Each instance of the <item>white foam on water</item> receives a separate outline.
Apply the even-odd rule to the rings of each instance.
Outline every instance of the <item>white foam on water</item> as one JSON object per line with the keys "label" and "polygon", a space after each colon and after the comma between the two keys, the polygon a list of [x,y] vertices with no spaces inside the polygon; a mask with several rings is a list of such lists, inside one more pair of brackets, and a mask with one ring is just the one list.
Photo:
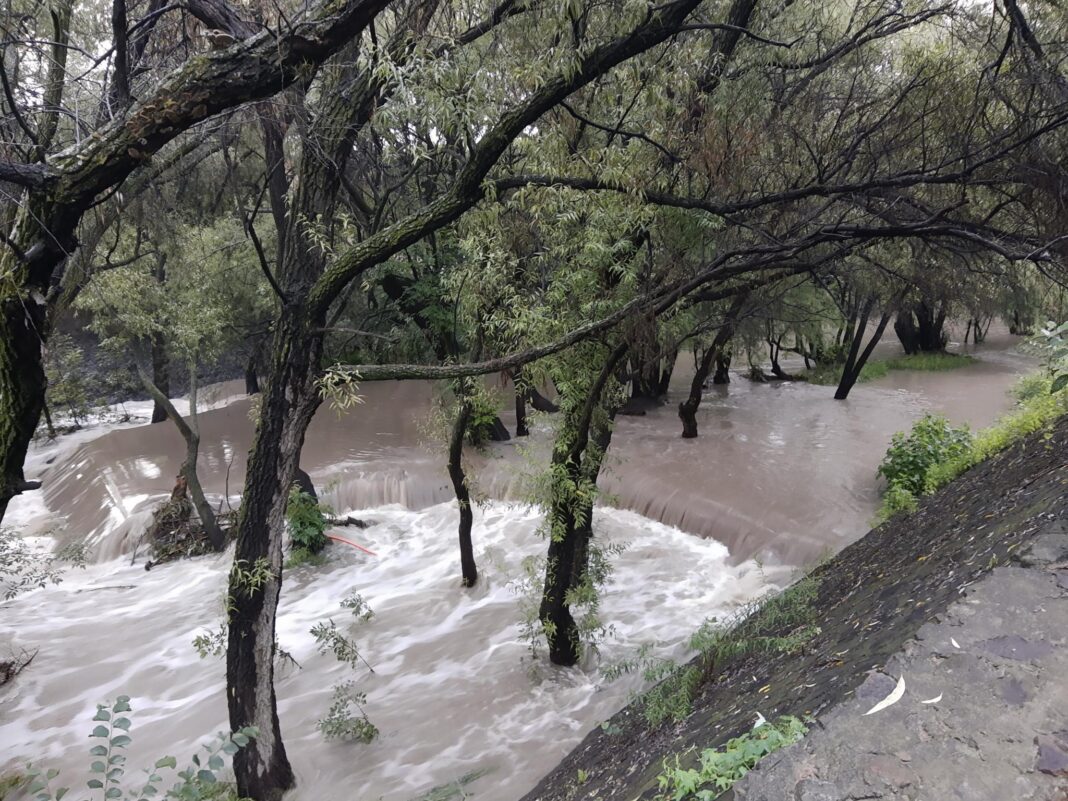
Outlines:
{"label": "white foam on water", "polygon": [[[275,679],[285,742],[300,784],[293,798],[345,801],[356,798],[404,801],[474,770],[491,771],[468,788],[473,797],[501,801],[520,797],[593,727],[617,710],[641,682],[636,674],[606,683],[597,667],[632,656],[641,643],[654,642],[659,655],[684,658],[686,638],[708,616],[723,615],[786,578],[784,568],[767,575],[752,563],[730,566],[726,548],[625,511],[597,509],[595,535],[605,543],[628,544],[603,595],[602,617],[615,628],[596,659],[582,669],[559,669],[532,658],[519,635],[520,605],[512,584],[522,573],[522,559],[544,552],[538,514],[530,508],[493,503],[476,512],[474,533],[481,578],[473,590],[459,587],[455,503],[414,512],[393,506],[351,513],[374,522],[370,528],[343,533],[379,554],[373,557],[345,545],[332,545],[329,564],[287,572],[277,626],[279,643],[304,667],[282,667]],[[190,641],[220,623],[229,554],[158,566],[149,572],[122,559],[71,572],[59,586],[33,591],[5,605],[0,632],[23,647],[41,649],[30,668],[0,692],[0,740],[7,769],[20,767],[28,758],[61,769],[66,784],[83,786],[94,705],[127,693],[134,709],[130,766],[146,765],[165,753],[186,758],[209,733],[227,728],[223,660],[199,658]],[[325,741],[315,725],[330,705],[332,685],[355,675],[330,655],[319,655],[310,627],[331,618],[356,640],[376,672],[361,672],[367,713],[382,735],[369,745]],[[368,623],[356,623],[338,603],[352,591],[359,592],[376,612]]]}

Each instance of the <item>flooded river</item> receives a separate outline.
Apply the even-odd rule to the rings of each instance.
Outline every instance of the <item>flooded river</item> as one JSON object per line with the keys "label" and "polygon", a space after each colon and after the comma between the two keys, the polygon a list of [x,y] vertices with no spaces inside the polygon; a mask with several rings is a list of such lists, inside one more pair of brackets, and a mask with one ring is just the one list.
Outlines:
{"label": "flooded river", "polygon": [[[287,572],[279,618],[279,642],[302,667],[284,668],[278,682],[282,728],[300,783],[295,799],[405,801],[473,771],[487,771],[466,789],[475,799],[510,801],[521,796],[593,727],[611,715],[636,687],[636,676],[606,683],[597,668],[632,655],[641,643],[656,643],[657,653],[682,658],[687,635],[706,617],[724,615],[865,532],[879,496],[874,472],[892,434],[929,409],[974,426],[986,425],[1011,405],[1006,389],[1033,364],[1010,349],[1016,340],[994,332],[970,367],[942,373],[892,372],[884,379],[857,387],[847,402],[832,401],[833,388],[796,383],[753,384],[743,379],[708,392],[699,414],[700,438],[682,441],[674,406],[689,386],[684,362],[677,372],[669,404],[643,417],[619,419],[602,485],[614,507],[597,510],[595,531],[604,541],[625,545],[603,600],[603,616],[615,629],[583,670],[556,670],[531,657],[520,637],[522,561],[543,551],[537,512],[523,505],[525,476],[546,450],[552,418],[538,419],[530,441],[500,443],[470,457],[477,486],[490,500],[476,512],[474,535],[482,580],[472,591],[460,590],[455,541],[456,512],[439,448],[431,446],[428,420],[435,386],[417,382],[367,385],[364,404],[342,418],[324,407],[309,430],[302,463],[333,509],[373,521],[369,529],[348,533],[378,555],[335,546],[326,565]],[[18,768],[29,758],[62,768],[66,784],[83,785],[94,704],[126,693],[135,707],[131,767],[171,752],[182,759],[208,734],[226,726],[222,660],[199,658],[190,641],[220,624],[228,555],[145,569],[130,560],[154,505],[171,490],[184,448],[172,426],[126,424],[84,431],[33,452],[26,476],[45,480],[44,491],[15,500],[5,524],[91,546],[93,565],[68,574],[63,583],[2,604],[0,647],[40,649],[29,670],[0,691],[0,768]],[[340,601],[353,590],[362,594],[377,614],[351,631],[376,671],[361,678],[369,716],[382,733],[370,746],[326,743],[315,727],[349,668],[317,653],[309,628],[330,617],[348,627]],[[212,409],[202,413],[202,479],[208,493],[237,504],[251,435],[248,401],[224,384]]]}

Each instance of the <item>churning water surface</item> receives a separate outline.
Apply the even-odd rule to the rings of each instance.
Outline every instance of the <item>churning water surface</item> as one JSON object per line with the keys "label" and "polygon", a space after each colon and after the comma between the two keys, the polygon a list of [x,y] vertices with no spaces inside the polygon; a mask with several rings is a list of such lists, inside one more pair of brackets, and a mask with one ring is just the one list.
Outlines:
{"label": "churning water surface", "polygon": [[[369,529],[347,532],[377,555],[333,545],[327,565],[287,571],[278,621],[278,642],[302,667],[282,666],[277,681],[283,734],[299,780],[298,799],[404,801],[478,770],[486,773],[466,788],[474,798],[503,801],[520,797],[592,728],[615,712],[638,686],[638,676],[604,681],[599,668],[634,655],[641,643],[653,643],[656,654],[683,659],[687,637],[705,617],[723,616],[791,577],[794,567],[811,562],[862,535],[878,499],[874,472],[891,435],[930,408],[978,427],[1009,408],[1008,387],[1032,363],[1012,350],[1010,338],[994,334],[973,366],[944,373],[893,373],[880,381],[857,387],[847,402],[832,401],[832,389],[798,383],[752,384],[742,379],[708,392],[699,414],[700,438],[682,441],[674,408],[689,384],[681,363],[668,405],[646,416],[619,419],[602,485],[614,507],[596,510],[597,537],[625,547],[603,597],[602,618],[614,628],[582,669],[558,670],[531,656],[521,638],[523,560],[543,552],[538,512],[522,504],[526,476],[546,453],[552,419],[540,419],[530,443],[501,443],[471,457],[475,482],[488,501],[476,512],[474,535],[482,579],[473,590],[460,589],[455,540],[456,512],[440,451],[426,445],[434,386],[418,382],[367,385],[364,404],[342,418],[324,407],[309,431],[302,462],[333,509],[372,521]],[[89,430],[33,451],[27,473],[45,480],[44,491],[15,500],[4,524],[90,545],[94,564],[67,574],[61,585],[27,593],[1,607],[0,647],[39,649],[32,666],[0,692],[0,767],[19,768],[29,759],[61,769],[65,783],[83,787],[94,705],[126,693],[134,708],[130,766],[146,765],[165,753],[183,758],[226,722],[223,661],[200,658],[190,642],[220,624],[229,554],[143,569],[143,555],[131,566],[131,556],[155,504],[169,493],[184,450],[172,425],[126,425]],[[332,685],[353,676],[350,669],[317,652],[309,628],[330,618],[353,635],[374,670],[357,675],[380,738],[368,745],[325,742],[315,726],[330,704]],[[212,409],[202,413],[202,479],[208,492],[237,504],[251,433],[247,401],[226,384]],[[351,592],[359,592],[376,612],[371,621],[356,623],[338,603]]]}

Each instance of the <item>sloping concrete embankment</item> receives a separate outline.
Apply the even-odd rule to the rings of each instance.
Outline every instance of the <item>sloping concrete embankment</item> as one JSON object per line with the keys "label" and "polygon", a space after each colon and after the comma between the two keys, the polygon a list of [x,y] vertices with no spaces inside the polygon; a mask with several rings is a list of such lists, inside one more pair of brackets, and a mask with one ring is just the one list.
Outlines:
{"label": "sloping concrete embankment", "polygon": [[[821,631],[799,653],[759,655],[717,666],[695,700],[692,713],[683,721],[650,728],[636,702],[613,717],[610,725],[596,729],[523,801],[631,801],[655,798],[664,760],[679,757],[683,766],[696,764],[700,749],[718,746],[751,728],[758,712],[769,718],[790,714],[812,719],[810,734],[800,743],[768,758],[730,792],[736,801],[859,801],[863,799],[913,799],[920,801],[1068,801],[1068,417],[1048,431],[1038,432],[972,469],[922,503],[914,514],[893,518],[812,572],[819,585],[813,616]],[[887,695],[903,675],[907,691],[898,703],[869,717],[862,714]]]}

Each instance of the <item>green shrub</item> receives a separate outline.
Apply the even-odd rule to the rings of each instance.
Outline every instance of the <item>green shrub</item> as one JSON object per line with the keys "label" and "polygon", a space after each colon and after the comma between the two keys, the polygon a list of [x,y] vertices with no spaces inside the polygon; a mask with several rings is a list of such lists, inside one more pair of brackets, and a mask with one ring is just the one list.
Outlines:
{"label": "green shrub", "polygon": [[951,427],[945,417],[938,415],[926,414],[915,423],[909,433],[899,432],[895,434],[877,473],[887,479],[888,487],[899,487],[917,496],[924,490],[928,471],[935,465],[955,459],[966,453],[971,445],[971,435],[967,427],[957,428]]}
{"label": "green shrub", "polygon": [[1051,394],[1052,380],[1049,375],[1040,372],[1021,377],[1010,391],[1018,405],[1023,405],[1035,398]]}
{"label": "green shrub", "polygon": [[291,561],[299,551],[308,556],[318,554],[329,542],[324,533],[327,527],[327,520],[321,507],[311,495],[301,490],[295,483],[291,489],[286,510],[286,518],[289,528],[292,550]]}
{"label": "green shrub", "polygon": [[1063,415],[1068,414],[1068,392],[1063,389],[1058,392],[1035,395],[1022,402],[1016,410],[998,420],[994,425],[977,433],[971,445],[965,452],[932,467],[927,473],[924,488],[927,493],[934,492],[973,466],[1003,450],[1018,440],[1030,434],[1048,427]]}
{"label": "green shrub", "polygon": [[497,405],[494,397],[485,392],[474,392],[467,398],[471,406],[471,414],[467,427],[467,440],[474,446],[481,447],[491,440],[497,417]]}
{"label": "green shrub", "polygon": [[713,801],[756,766],[758,762],[766,756],[801,740],[808,731],[802,720],[792,716],[783,716],[773,722],[766,722],[747,733],[729,740],[723,750],[705,749],[701,754],[698,768],[682,769],[678,755],[671,766],[665,759],[664,769],[657,779],[660,792],[656,798],[661,801]]}

